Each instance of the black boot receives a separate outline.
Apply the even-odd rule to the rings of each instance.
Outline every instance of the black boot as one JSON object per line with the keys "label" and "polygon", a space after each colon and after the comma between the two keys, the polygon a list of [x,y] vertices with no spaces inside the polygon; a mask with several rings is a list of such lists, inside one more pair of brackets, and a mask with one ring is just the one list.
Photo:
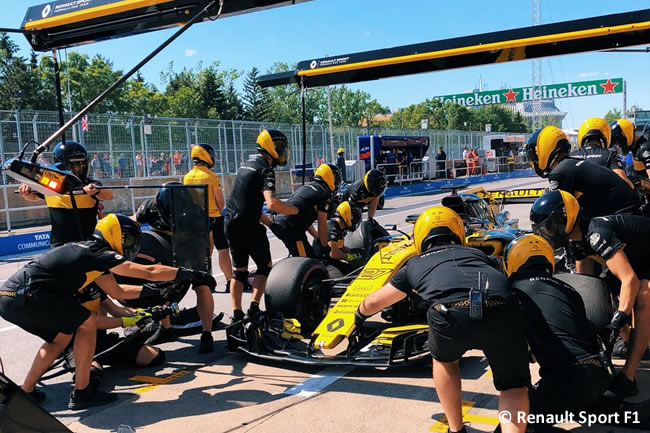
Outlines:
{"label": "black boot", "polygon": [[93,386],[89,386],[82,390],[75,389],[70,395],[68,407],[71,410],[80,410],[95,406],[99,406],[112,403],[118,399],[117,395],[97,390]]}
{"label": "black boot", "polygon": [[199,354],[211,353],[214,349],[214,344],[213,337],[210,331],[203,331],[201,335],[199,349]]}

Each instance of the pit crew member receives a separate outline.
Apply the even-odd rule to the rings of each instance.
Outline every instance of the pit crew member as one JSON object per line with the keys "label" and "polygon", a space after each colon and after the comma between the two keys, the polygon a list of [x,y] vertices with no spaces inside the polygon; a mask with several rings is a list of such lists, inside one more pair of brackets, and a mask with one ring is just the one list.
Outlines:
{"label": "pit crew member", "polygon": [[[527,385],[531,382],[528,364],[528,352],[522,316],[505,277],[495,266],[491,258],[479,250],[464,246],[465,232],[463,220],[452,210],[442,206],[434,206],[422,213],[415,223],[413,237],[416,251],[419,255],[411,259],[396,273],[391,282],[364,299],[355,314],[355,325],[359,330],[367,318],[410,294],[416,293],[430,304],[427,314],[429,326],[429,346],[433,359],[433,374],[435,387],[449,423],[449,432],[465,431],[461,410],[461,383],[458,362],[465,352],[471,349],[483,349],[492,370],[495,387],[500,392],[499,410],[514,414],[528,411]],[[470,317],[469,288],[477,288],[480,273],[487,281],[488,289],[481,302],[482,318]],[[513,416],[512,421],[501,425],[503,432],[524,432],[526,427]]]}
{"label": "pit crew member", "polygon": [[[355,270],[355,267],[349,264],[359,259],[361,255],[352,251],[344,246],[344,239],[348,232],[356,231],[362,219],[362,213],[360,208],[354,204],[344,200],[336,209],[334,216],[328,220],[327,224],[328,232],[328,244],[329,248],[328,257],[328,262],[335,266],[345,275]],[[322,252],[318,249],[320,242],[314,242],[315,248],[317,255],[322,256]]]}
{"label": "pit crew member", "polygon": [[[234,269],[234,280],[230,288],[231,300],[233,308],[233,322],[244,318],[241,302],[243,289],[248,279],[248,261],[250,256],[258,267],[253,282],[253,295],[248,316],[259,314],[259,306],[272,265],[270,249],[265,227],[261,224],[263,203],[266,203],[268,211],[280,214],[293,215],[298,214],[298,208],[283,202],[275,196],[275,176],[274,167],[287,165],[288,145],[287,137],[279,130],[262,130],[256,141],[259,154],[254,160],[245,162],[239,169],[226,205],[225,226],[226,237],[229,243]],[[271,221],[265,218],[266,225],[270,225]]]}
{"label": "pit crew member", "polygon": [[380,198],[387,186],[388,182],[385,174],[377,169],[372,169],[366,173],[363,179],[355,182],[347,188],[343,196],[343,201],[348,201],[357,205],[363,209],[364,204],[368,206],[368,218],[374,218]]}

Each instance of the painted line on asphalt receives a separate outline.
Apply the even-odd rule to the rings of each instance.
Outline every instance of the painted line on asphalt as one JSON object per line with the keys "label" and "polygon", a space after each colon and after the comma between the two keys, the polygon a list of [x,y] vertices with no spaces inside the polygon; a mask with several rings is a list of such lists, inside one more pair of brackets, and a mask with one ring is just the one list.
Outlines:
{"label": "painted line on asphalt", "polygon": [[320,372],[311,376],[301,383],[285,391],[283,394],[289,395],[293,395],[304,398],[308,398],[316,395],[319,391],[333,383],[353,370],[354,366],[332,366],[324,369]]}
{"label": "painted line on asphalt", "polygon": [[140,393],[144,393],[152,390],[158,387],[169,383],[189,373],[190,372],[185,370],[181,370],[166,377],[143,376],[139,375],[129,378],[130,380],[135,381],[148,383],[151,384],[143,387],[138,388],[133,392]]}

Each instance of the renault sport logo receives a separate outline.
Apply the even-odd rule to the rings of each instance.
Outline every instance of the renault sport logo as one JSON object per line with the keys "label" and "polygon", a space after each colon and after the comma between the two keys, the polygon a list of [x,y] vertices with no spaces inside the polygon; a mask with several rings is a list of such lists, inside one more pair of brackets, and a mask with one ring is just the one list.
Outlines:
{"label": "renault sport logo", "polygon": [[49,16],[52,10],[52,9],[50,4],[47,4],[43,9],[41,13],[43,19]]}
{"label": "renault sport logo", "polygon": [[316,68],[318,64],[316,60],[313,60],[310,64],[310,68],[312,69]]}

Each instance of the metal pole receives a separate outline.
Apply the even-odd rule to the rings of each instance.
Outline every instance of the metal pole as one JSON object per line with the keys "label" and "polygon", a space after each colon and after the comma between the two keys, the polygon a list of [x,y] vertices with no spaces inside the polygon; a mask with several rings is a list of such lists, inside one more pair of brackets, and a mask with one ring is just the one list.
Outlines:
{"label": "metal pole", "polygon": [[302,149],[303,153],[302,164],[302,185],[306,184],[305,183],[306,171],[306,151],[307,147],[306,138],[306,108],[305,97],[304,76],[301,82],[301,96],[302,118]]}
{"label": "metal pole", "polygon": [[176,32],[130,70],[127,72],[108,88],[75,115],[65,124],[39,146],[40,152],[35,151],[32,159],[35,161],[39,153],[43,152],[55,141],[56,137],[60,136],[68,129],[103,100],[160,52],[185,32],[195,23],[207,15],[210,9],[219,1],[220,6],[217,17],[221,14],[221,9],[223,5],[223,0],[214,0],[209,2],[206,6],[185,24]]}
{"label": "metal pole", "polygon": [[16,120],[16,127],[17,137],[18,147],[18,151],[21,151],[22,147],[23,147],[22,138],[21,124],[20,109],[18,109],[15,114]]}
{"label": "metal pole", "polygon": [[622,118],[627,119],[627,91],[626,80],[623,80],[622,85],[623,83],[623,107]]}
{"label": "metal pole", "polygon": [[129,120],[129,126],[131,138],[131,149],[133,164],[134,172],[134,176],[137,177],[138,176],[137,171],[137,160],[136,156],[135,137],[134,127],[133,123],[133,119],[132,116]]}
{"label": "metal pole", "polygon": [[[5,170],[1,170],[2,174],[2,183],[3,195],[5,207],[6,220],[7,228],[8,233],[11,233],[10,210],[9,209],[7,190],[6,192],[7,186],[7,182]],[[2,132],[2,128],[0,128],[0,156],[2,157],[3,161],[6,160],[4,150]]]}
{"label": "metal pole", "polygon": [[176,175],[176,168],[174,164],[173,157],[172,131],[171,124],[168,124],[169,146],[170,153],[169,151],[170,168],[168,174],[169,175],[173,174]]}
{"label": "metal pole", "polygon": [[331,94],[330,86],[327,86],[327,95],[328,113],[329,131],[330,143],[331,157],[331,161],[336,162],[336,153],[334,147],[333,127],[330,92]]}
{"label": "metal pole", "polygon": [[115,160],[113,150],[113,144],[111,126],[111,118],[109,118],[107,122],[107,128],[108,136],[109,148],[110,160],[109,158],[110,164],[110,171],[112,178],[115,178],[114,164]]}

